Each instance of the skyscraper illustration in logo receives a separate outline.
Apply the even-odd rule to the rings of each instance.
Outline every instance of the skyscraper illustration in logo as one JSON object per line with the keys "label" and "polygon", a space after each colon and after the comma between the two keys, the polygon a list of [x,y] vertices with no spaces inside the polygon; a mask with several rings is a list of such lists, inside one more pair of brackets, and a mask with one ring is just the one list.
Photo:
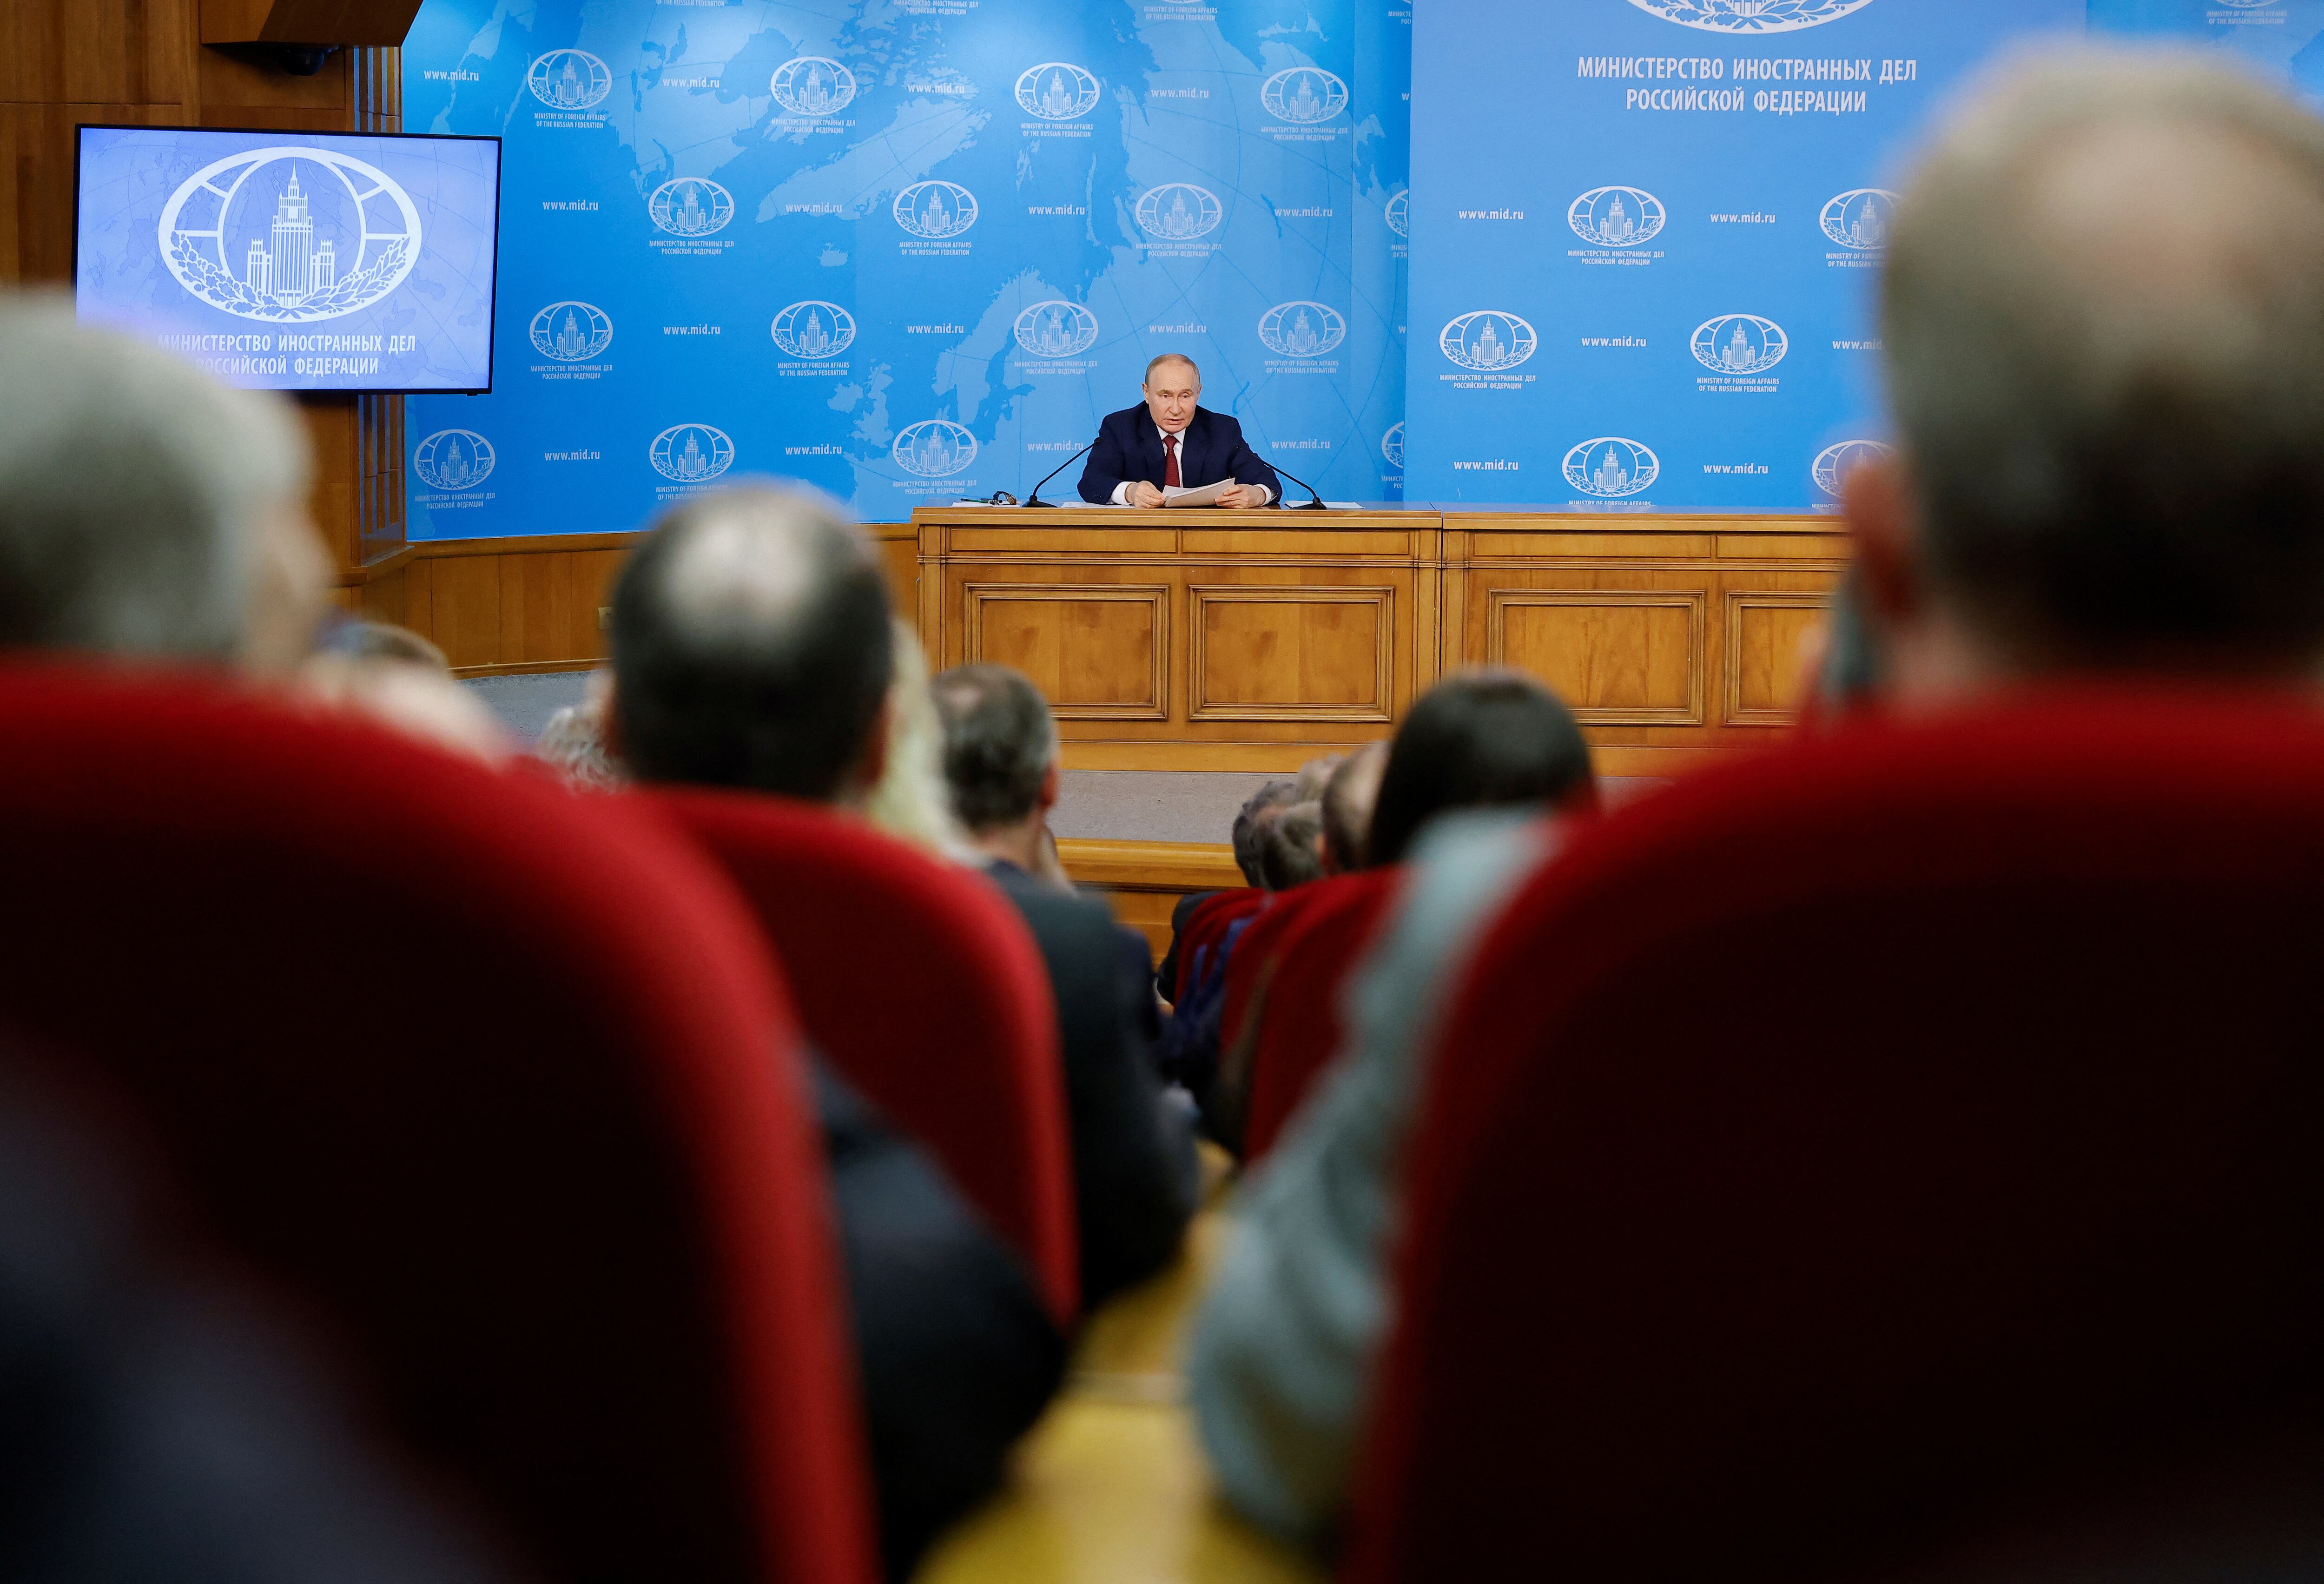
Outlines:
{"label": "skyscraper illustration in logo", "polygon": [[412,466],[420,482],[433,491],[453,493],[477,488],[491,475],[496,462],[495,449],[484,437],[470,429],[451,428],[434,432],[421,440],[414,451]]}
{"label": "skyscraper illustration in logo", "polygon": [[1845,479],[1852,469],[1866,460],[1895,455],[1895,447],[1884,442],[1865,437],[1835,442],[1817,454],[1811,465],[1811,475],[1819,491],[1836,501],[1840,498]]}
{"label": "skyscraper illustration in logo", "polygon": [[896,196],[891,210],[898,224],[909,234],[929,239],[943,239],[961,235],[975,225],[979,208],[974,196],[964,188],[946,180],[925,180],[909,185]]}
{"label": "skyscraper illustration in logo", "polygon": [[705,424],[679,424],[661,431],[649,445],[649,460],[657,472],[678,483],[702,483],[720,476],[733,465],[735,448],[724,431]]}
{"label": "skyscraper illustration in logo", "polygon": [[952,420],[930,419],[911,424],[898,434],[890,450],[895,462],[907,472],[924,477],[944,477],[960,473],[972,465],[978,452],[978,442],[968,428]]}
{"label": "skyscraper illustration in logo", "polygon": [[280,145],[250,150],[213,162],[183,180],[161,210],[158,236],[162,261],[183,289],[206,303],[241,318],[274,322],[314,322],[337,318],[376,303],[403,282],[417,262],[422,236],[418,208],[401,186],[374,166],[335,150]]}
{"label": "skyscraper illustration in logo", "polygon": [[828,360],[843,355],[856,336],[856,325],[850,312],[835,303],[818,299],[789,304],[776,316],[770,327],[772,340],[789,357],[810,361]]}
{"label": "skyscraper illustration in logo", "polygon": [[1151,235],[1168,241],[1184,241],[1197,238],[1214,229],[1222,219],[1222,205],[1212,191],[1190,183],[1174,182],[1159,185],[1140,195],[1133,207],[1138,225]]}
{"label": "skyscraper illustration in logo", "polygon": [[706,178],[685,177],[667,181],[654,190],[648,199],[650,216],[659,229],[680,237],[706,236],[722,229],[733,216],[733,198],[722,185]]}
{"label": "skyscraper illustration in logo", "polygon": [[834,59],[816,56],[800,56],[788,60],[773,71],[769,90],[778,104],[796,116],[818,117],[836,115],[850,104],[858,93],[858,81],[849,68]]}
{"label": "skyscraper illustration in logo", "polygon": [[1301,359],[1321,356],[1340,345],[1347,333],[1344,316],[1322,302],[1296,300],[1277,305],[1267,311],[1259,321],[1258,333],[1264,346],[1279,355]]}
{"label": "skyscraper illustration in logo", "polygon": [[1659,462],[1655,453],[1642,443],[1620,437],[1600,437],[1574,446],[1563,457],[1563,472],[1570,486],[1590,496],[1611,499],[1636,495],[1651,485],[1659,475]]}
{"label": "skyscraper illustration in logo", "polygon": [[554,109],[574,111],[592,108],[606,97],[613,79],[604,60],[589,52],[575,49],[559,49],[544,53],[531,62],[527,74],[528,87],[537,99]]}
{"label": "skyscraper illustration in logo", "polygon": [[1475,310],[1449,320],[1440,333],[1440,348],[1448,359],[1464,367],[1480,371],[1497,371],[1513,368],[1531,356],[1538,345],[1536,333],[1527,320],[1502,310]]}
{"label": "skyscraper illustration in logo", "polygon": [[1400,471],[1405,465],[1405,422],[1399,421],[1384,432],[1380,441],[1381,455],[1389,465]]}
{"label": "skyscraper illustration in logo", "polygon": [[1329,121],[1347,106],[1349,93],[1343,81],[1334,74],[1315,67],[1300,67],[1279,71],[1264,81],[1260,95],[1262,106],[1277,119],[1298,124],[1310,124]]}
{"label": "skyscraper illustration in logo", "polygon": [[1585,241],[1607,247],[1641,247],[1664,228],[1667,213],[1658,198],[1642,189],[1620,185],[1595,188],[1577,197],[1568,207],[1569,227]]}
{"label": "skyscraper illustration in logo", "polygon": [[1898,195],[1886,189],[1863,189],[1841,193],[1830,199],[1820,213],[1820,227],[1832,242],[1855,250],[1866,252],[1883,250],[1887,244]]}
{"label": "skyscraper illustration in logo", "polygon": [[1872,4],[1874,0],[1630,0],[1631,4],[1664,20],[1707,31],[1743,34],[1763,34],[1812,28],[1849,14]]}
{"label": "skyscraper illustration in logo", "polygon": [[542,355],[562,362],[581,362],[595,358],[608,348],[613,334],[611,318],[595,306],[575,299],[550,304],[533,316],[530,329],[530,343]]}
{"label": "skyscraper illustration in logo", "polygon": [[1015,99],[1028,114],[1050,121],[1069,121],[1087,115],[1096,105],[1102,94],[1098,80],[1091,72],[1071,62],[1044,62],[1026,70],[1016,79]]}
{"label": "skyscraper illustration in logo", "polygon": [[1761,373],[1778,364],[1788,351],[1788,339],[1782,328],[1770,320],[1754,315],[1738,314],[1716,317],[1696,327],[1690,343],[1696,360],[1718,373],[1749,374]]}
{"label": "skyscraper illustration in logo", "polygon": [[1056,359],[1074,356],[1093,346],[1099,333],[1099,324],[1093,313],[1085,307],[1061,299],[1033,304],[1020,312],[1014,324],[1014,337],[1024,350],[1038,358]]}
{"label": "skyscraper illustration in logo", "polygon": [[1402,189],[1391,196],[1385,206],[1384,217],[1389,228],[1401,237],[1409,237],[1408,189]]}

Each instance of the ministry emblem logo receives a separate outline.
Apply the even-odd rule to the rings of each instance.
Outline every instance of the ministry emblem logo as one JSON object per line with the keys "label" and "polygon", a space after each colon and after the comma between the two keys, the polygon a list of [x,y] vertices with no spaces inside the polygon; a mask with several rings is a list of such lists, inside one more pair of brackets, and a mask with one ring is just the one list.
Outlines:
{"label": "ministry emblem logo", "polygon": [[1282,356],[1306,358],[1321,356],[1340,345],[1347,333],[1343,315],[1326,305],[1310,300],[1295,300],[1272,307],[1259,321],[1258,334],[1266,348]]}
{"label": "ministry emblem logo", "polygon": [[1045,62],[1026,70],[1015,82],[1015,97],[1026,113],[1048,121],[1070,121],[1086,115],[1096,106],[1102,90],[1094,76],[1081,67],[1068,62]]}
{"label": "ministry emblem logo", "polygon": [[1839,19],[1870,5],[1873,0],[1630,0],[1631,4],[1664,20],[1707,31],[1745,34],[1762,34],[1812,28]]}
{"label": "ministry emblem logo", "polygon": [[1698,327],[1692,336],[1692,351],[1701,364],[1722,374],[1748,374],[1761,373],[1780,363],[1789,349],[1786,335],[1775,323],[1757,316],[1738,314],[1717,317]]}
{"label": "ministry emblem logo", "polygon": [[1408,189],[1398,191],[1388,199],[1384,211],[1384,216],[1389,228],[1401,237],[1409,237]]}
{"label": "ministry emblem logo", "polygon": [[926,180],[908,186],[896,198],[891,209],[897,223],[909,234],[929,239],[942,239],[958,235],[974,226],[978,216],[977,200],[965,188],[945,180]]}
{"label": "ministry emblem logo", "polygon": [[776,316],[770,327],[772,341],[788,356],[809,361],[832,359],[843,354],[856,336],[856,325],[851,314],[835,303],[819,299],[807,299],[789,305]]}
{"label": "ministry emblem logo", "polygon": [[1895,455],[1895,447],[1877,440],[1859,438],[1840,441],[1823,448],[1813,460],[1811,470],[1812,480],[1822,493],[1836,500],[1841,497],[1843,484],[1848,474],[1862,462]]}
{"label": "ministry emblem logo", "polygon": [[1637,494],[1650,486],[1659,475],[1659,461],[1653,450],[1640,443],[1618,437],[1600,437],[1573,447],[1566,455],[1562,466],[1565,478],[1573,488],[1591,496],[1612,499]]}
{"label": "ministry emblem logo", "polygon": [[1172,242],[1198,238],[1215,228],[1223,217],[1221,202],[1210,190],[1189,183],[1159,184],[1140,196],[1133,208],[1139,226],[1151,235]]}
{"label": "ministry emblem logo", "polygon": [[732,197],[722,185],[706,178],[678,178],[657,188],[649,198],[649,214],[659,229],[681,237],[697,237],[714,234],[729,222],[734,210]]}
{"label": "ministry emblem logo", "polygon": [[851,103],[858,90],[856,78],[848,68],[834,59],[807,55],[788,60],[773,72],[769,90],[779,105],[794,115],[814,118],[835,115]]}
{"label": "ministry emblem logo", "polygon": [[333,319],[371,306],[399,287],[416,265],[422,235],[418,208],[401,188],[375,167],[340,152],[308,146],[279,146],[249,151],[213,161],[181,182],[164,207],[159,223],[160,251],[168,269],[187,291],[223,311],[256,321],[299,323]]}
{"label": "ministry emblem logo", "polygon": [[669,479],[682,483],[701,483],[723,474],[733,464],[735,450],[728,435],[715,427],[699,424],[680,424],[661,431],[649,445],[649,458],[655,470]]}
{"label": "ministry emblem logo", "polygon": [[478,488],[493,472],[497,457],[492,444],[478,433],[462,428],[437,431],[420,441],[413,455],[413,471],[430,490],[455,492]]}
{"label": "ministry emblem logo", "polygon": [[1480,371],[1499,371],[1515,367],[1528,359],[1537,347],[1537,337],[1534,327],[1521,317],[1497,310],[1475,310],[1458,317],[1447,323],[1440,333],[1440,347],[1445,356],[1461,366]]}
{"label": "ministry emblem logo", "polygon": [[936,478],[958,474],[972,465],[978,452],[978,443],[969,429],[951,420],[933,419],[910,424],[898,435],[890,450],[895,462],[908,472],[923,477]]}
{"label": "ministry emblem logo", "polygon": [[1345,83],[1334,74],[1314,67],[1300,67],[1278,72],[1265,80],[1260,94],[1262,105],[1275,118],[1297,124],[1310,124],[1327,121],[1339,114],[1349,101]]}
{"label": "ministry emblem logo", "polygon": [[550,304],[534,316],[529,333],[534,348],[546,357],[564,362],[581,362],[595,358],[609,346],[613,332],[610,318],[595,306],[576,300]]}
{"label": "ministry emblem logo", "polygon": [[1089,309],[1061,299],[1034,304],[1019,314],[1014,326],[1014,336],[1024,350],[1039,358],[1056,359],[1074,356],[1092,347],[1099,333],[1099,323]]}
{"label": "ministry emblem logo", "polygon": [[1863,189],[1844,192],[1829,200],[1821,212],[1820,222],[1822,231],[1833,242],[1846,247],[1866,252],[1886,249],[1898,195],[1886,189]]}
{"label": "ministry emblem logo", "polygon": [[1405,422],[1399,421],[1384,432],[1380,443],[1380,450],[1385,460],[1392,466],[1399,470],[1405,466]]}
{"label": "ministry emblem logo", "polygon": [[1569,226],[1586,242],[1607,247],[1641,247],[1663,229],[1667,215],[1662,201],[1644,190],[1622,186],[1608,186],[1591,189],[1574,198],[1568,212]]}
{"label": "ministry emblem logo", "polygon": [[574,49],[560,49],[545,53],[531,62],[527,74],[528,87],[540,101],[558,110],[581,110],[593,107],[606,97],[613,79],[605,62],[592,53]]}

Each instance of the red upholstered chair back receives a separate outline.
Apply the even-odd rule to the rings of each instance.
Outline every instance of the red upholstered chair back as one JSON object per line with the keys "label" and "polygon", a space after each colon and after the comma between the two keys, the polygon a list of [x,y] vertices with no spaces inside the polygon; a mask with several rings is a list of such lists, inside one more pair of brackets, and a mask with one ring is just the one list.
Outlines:
{"label": "red upholstered chair back", "polygon": [[1255,994],[1269,977],[1282,943],[1309,901],[1317,894],[1317,883],[1310,883],[1271,897],[1252,916],[1240,935],[1234,940],[1227,960],[1220,1028],[1222,1046],[1232,1047],[1240,1037]]}
{"label": "red upholstered chair back", "polygon": [[933,1151],[964,1193],[1022,1254],[1060,1324],[1076,1313],[1079,1289],[1072,1155],[1054,998],[1041,955],[1020,916],[997,887],[975,871],[935,859],[847,815],[795,799],[699,789],[657,788],[650,797],[712,852],[751,902],[786,969],[808,1039],[901,1129]]}
{"label": "red upholstered chair back", "polygon": [[294,712],[194,680],[0,667],[0,817],[11,941],[0,958],[0,1020],[77,1059],[141,1118],[205,1232],[238,1251],[364,1367],[388,1429],[512,1533],[546,1576],[862,1584],[875,1574],[861,1437],[821,1165],[789,1009],[741,902],[712,868],[651,823],[338,719]]}
{"label": "red upholstered chair back", "polygon": [[2316,1410],[2324,1340],[2324,1081],[2313,984],[2324,951],[2324,715],[2264,700],[2093,694],[2036,698],[1911,729],[1865,726],[1698,777],[1613,815],[1533,878],[1486,936],[1439,1044],[1412,1153],[1398,1303],[1347,1570],[1360,1581],[1543,1575],[1590,1579],[1800,1579],[1879,1573],[1976,1508],[2219,1421]]}
{"label": "red upholstered chair back", "polygon": [[1338,1053],[1344,1031],[1340,1016],[1340,991],[1349,972],[1370,939],[1402,871],[1390,866],[1320,881],[1302,889],[1313,895],[1276,951],[1276,966],[1259,1017],[1250,1107],[1244,1135],[1245,1161],[1252,1164],[1264,1156],[1323,1072]]}
{"label": "red upholstered chair back", "polygon": [[1270,894],[1259,888],[1240,888],[1218,892],[1199,904],[1186,922],[1180,937],[1176,982],[1172,1000],[1182,999],[1194,982],[1198,968],[1205,972],[1216,967],[1210,960],[1233,923],[1250,915],[1265,905]]}

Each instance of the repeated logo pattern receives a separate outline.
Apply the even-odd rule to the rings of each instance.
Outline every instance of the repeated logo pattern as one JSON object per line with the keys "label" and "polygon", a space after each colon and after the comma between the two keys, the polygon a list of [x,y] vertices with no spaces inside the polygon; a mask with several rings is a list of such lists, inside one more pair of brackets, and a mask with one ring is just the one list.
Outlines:
{"label": "repeated logo pattern", "polygon": [[732,196],[724,186],[706,178],[687,177],[672,180],[657,188],[649,198],[649,213],[657,227],[674,235],[688,238],[710,235],[725,226],[734,212]]}
{"label": "repeated logo pattern", "polygon": [[1048,121],[1071,121],[1087,115],[1096,105],[1102,92],[1096,77],[1080,66],[1068,62],[1050,61],[1032,67],[1019,76],[1015,86],[1016,101],[1026,113]]}
{"label": "repeated logo pattern", "polygon": [[777,314],[770,327],[772,340],[788,356],[808,361],[827,360],[843,355],[856,336],[856,324],[852,315],[838,304],[818,299],[792,303]]}
{"label": "repeated logo pattern", "polygon": [[835,115],[855,98],[859,86],[852,71],[844,64],[828,57],[803,56],[788,60],[775,70],[770,81],[770,93],[776,102],[793,115],[814,117]]}
{"label": "repeated logo pattern", "polygon": [[1475,310],[1457,317],[1443,327],[1439,338],[1440,348],[1449,360],[1471,370],[1496,371],[1513,368],[1531,356],[1537,346],[1537,336],[1533,325],[1517,315],[1499,310]]}
{"label": "repeated logo pattern", "polygon": [[1842,192],[1828,201],[1821,211],[1819,222],[1822,231],[1833,243],[1865,253],[1886,249],[1898,195],[1886,189],[1866,188]]}
{"label": "repeated logo pattern", "polygon": [[979,448],[975,437],[966,428],[952,420],[931,419],[908,425],[898,434],[890,450],[895,463],[909,474],[930,478],[949,476],[964,471],[973,463]]}
{"label": "repeated logo pattern", "polygon": [[608,97],[613,77],[604,61],[590,52],[575,49],[559,49],[544,54],[532,60],[527,73],[527,86],[536,98],[555,110],[578,111],[593,107]]}
{"label": "repeated logo pattern", "polygon": [[977,200],[967,189],[947,180],[925,180],[909,185],[897,195],[891,209],[898,225],[912,235],[929,239],[944,239],[961,235],[975,225],[979,213]]}
{"label": "repeated logo pattern", "polygon": [[1174,182],[1157,186],[1140,195],[1133,207],[1139,226],[1152,235],[1171,241],[1187,241],[1204,235],[1218,226],[1224,214],[1219,198],[1208,189],[1190,183]]}
{"label": "repeated logo pattern", "polygon": [[1654,451],[1640,442],[1619,437],[1599,437],[1572,447],[1563,458],[1563,473],[1571,486],[1592,497],[1613,499],[1636,495],[1651,485],[1660,474],[1660,462]]}
{"label": "repeated logo pattern", "polygon": [[1093,346],[1099,332],[1099,322],[1089,309],[1060,299],[1034,304],[1021,311],[1014,324],[1014,338],[1026,352],[1041,358],[1058,359],[1074,356]]}
{"label": "repeated logo pattern", "polygon": [[1781,327],[1769,319],[1749,314],[1730,314],[1706,320],[1694,330],[1690,345],[1697,362],[1719,373],[1741,375],[1762,373],[1780,363],[1788,351],[1788,338]]}
{"label": "repeated logo pattern", "polygon": [[1264,346],[1281,356],[1304,359],[1323,356],[1340,345],[1346,335],[1346,320],[1339,311],[1317,301],[1298,300],[1275,305],[1260,318],[1257,331]]}
{"label": "repeated logo pattern", "polygon": [[705,424],[680,424],[663,430],[649,444],[648,457],[654,469],[664,476],[678,483],[705,483],[724,474],[733,463],[735,449],[727,433]]}
{"label": "repeated logo pattern", "polygon": [[1585,241],[1607,247],[1640,247],[1660,233],[1667,220],[1665,207],[1654,195],[1632,187],[1610,186],[1593,189],[1577,197],[1567,210],[1570,228]]}
{"label": "repeated logo pattern", "polygon": [[1817,488],[1826,495],[1836,500],[1840,497],[1843,484],[1849,472],[1864,461],[1894,455],[1895,447],[1877,440],[1858,438],[1840,441],[1826,447],[1816,456],[1811,466],[1811,476]]}
{"label": "repeated logo pattern", "polygon": [[414,453],[413,469],[424,484],[436,491],[456,492],[477,488],[492,474],[497,456],[493,445],[482,435],[466,428],[450,428],[432,433],[420,441]]}
{"label": "repeated logo pattern", "polygon": [[1630,0],[1634,5],[1665,20],[1703,30],[1743,34],[1783,32],[1819,26],[1860,10],[1873,0]]}
{"label": "repeated logo pattern", "polygon": [[604,311],[588,303],[574,300],[549,304],[532,317],[529,336],[535,349],[546,357],[563,362],[584,362],[599,356],[610,345],[613,333],[613,322]]}
{"label": "repeated logo pattern", "polygon": [[1297,124],[1314,124],[1332,120],[1346,107],[1349,94],[1345,83],[1337,75],[1315,67],[1300,67],[1277,72],[1261,85],[1261,106],[1277,119]]}

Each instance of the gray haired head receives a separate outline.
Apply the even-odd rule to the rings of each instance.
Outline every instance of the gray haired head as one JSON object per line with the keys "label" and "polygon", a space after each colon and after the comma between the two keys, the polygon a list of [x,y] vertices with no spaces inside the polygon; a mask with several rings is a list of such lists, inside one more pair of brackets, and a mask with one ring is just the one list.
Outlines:
{"label": "gray haired head", "polygon": [[2023,59],[2001,69],[1950,116],[1907,182],[1891,238],[1884,294],[1884,334],[1895,413],[1919,502],[1929,574],[1965,622],[1987,640],[2036,661],[2102,665],[2306,656],[2324,643],[2324,124],[2285,95],[2206,54],[2080,47]]}
{"label": "gray haired head", "polygon": [[956,819],[973,834],[1019,824],[1028,818],[1038,805],[1044,782],[1058,756],[1058,738],[1049,705],[1037,686],[1021,673],[1001,665],[976,664],[948,668],[933,679],[929,688],[943,731],[943,769]]}
{"label": "gray haired head", "polygon": [[1240,810],[1231,830],[1232,852],[1249,887],[1264,887],[1264,851],[1274,813],[1299,801],[1296,781],[1289,779],[1270,780],[1250,795]]}
{"label": "gray haired head", "polygon": [[232,659],[242,649],[261,572],[262,529],[271,515],[300,503],[309,479],[309,447],[295,417],[279,399],[228,388],[180,359],[124,336],[79,324],[63,301],[23,298],[0,303],[0,646],[87,650],[114,654]]}

